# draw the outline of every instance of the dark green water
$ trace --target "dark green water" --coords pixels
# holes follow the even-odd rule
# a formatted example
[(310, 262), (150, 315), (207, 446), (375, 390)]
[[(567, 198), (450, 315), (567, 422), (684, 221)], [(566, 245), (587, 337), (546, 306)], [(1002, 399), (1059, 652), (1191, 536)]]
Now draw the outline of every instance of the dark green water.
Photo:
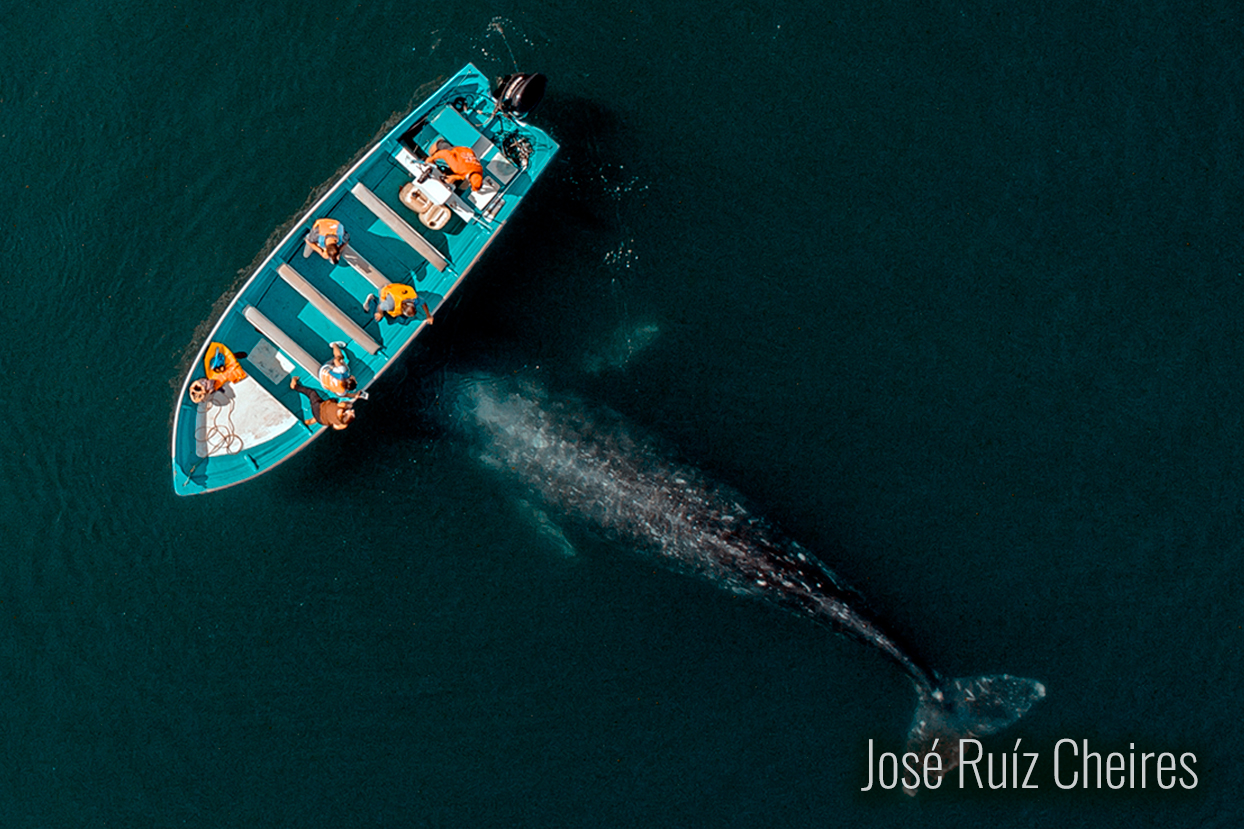
[[(1241, 15), (1235, 3), (1064, 4), (1022, 13), (988, 4), (449, 4), (150, 4), (14, 5), (0, 18), (0, 147), (4, 154), (5, 429), (0, 434), (0, 827), (300, 826), (1237, 826), (1243, 817), (1236, 739), (1241, 675), (1241, 340)], [(557, 164), (429, 336), (425, 355), (376, 389), (357, 424), (248, 486), (189, 501), (172, 495), (168, 453), (171, 408), (195, 329), (277, 228), (417, 91), (470, 61), (494, 75), (520, 68), (548, 73), (552, 91), (535, 116), (564, 146)], [(569, 522), (555, 538), (528, 504), (422, 417), (443, 371), (503, 368), (614, 409), (710, 475), (740, 490), (868, 596), (877, 613), (948, 675), (1006, 671), (1043, 680), (1049, 697), (989, 749), (1041, 752), (1039, 790), (863, 793), (867, 739), (898, 749), (915, 701), (908, 681), (879, 655), (809, 624), (676, 575)], [(1107, 750), (1195, 753), (1195, 790), (1060, 790), (1049, 772), (1062, 737)]]

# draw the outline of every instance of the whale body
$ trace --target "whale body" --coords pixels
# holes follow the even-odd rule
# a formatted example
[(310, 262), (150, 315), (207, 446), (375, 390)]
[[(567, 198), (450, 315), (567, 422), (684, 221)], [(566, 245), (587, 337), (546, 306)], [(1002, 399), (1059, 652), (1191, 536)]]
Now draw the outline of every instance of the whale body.
[(740, 493), (708, 479), (695, 468), (674, 461), (610, 410), (591, 407), (573, 396), (554, 396), (531, 381), (483, 374), (446, 378), (440, 406), (450, 426), (469, 438), (484, 463), (521, 482), (547, 506), (589, 524), (622, 543), (652, 552), (673, 569), (698, 576), (734, 593), (754, 597), (806, 617), (882, 652), (912, 679), (918, 698), (906, 748), (922, 757), (931, 751), (940, 755), (943, 775), (959, 763), (959, 739), (993, 734), (1022, 717), (1046, 692), (1041, 682), (1003, 674), (946, 679), (902, 646), (861, 608), (860, 597), (812, 554), (748, 510)]

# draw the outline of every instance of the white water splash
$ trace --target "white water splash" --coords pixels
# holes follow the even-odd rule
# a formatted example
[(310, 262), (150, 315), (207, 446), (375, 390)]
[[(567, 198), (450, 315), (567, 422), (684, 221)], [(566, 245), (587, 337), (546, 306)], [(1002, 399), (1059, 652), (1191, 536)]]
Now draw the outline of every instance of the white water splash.
[(514, 35), (516, 39), (526, 46), (534, 48), (534, 44), (526, 35), (519, 31), (513, 21), (501, 16), (494, 16), (485, 29), (485, 41), (480, 47), (480, 51), (491, 60), (499, 59), (490, 51), (489, 44), (499, 38), (509, 58), (510, 64), (514, 71), (519, 71), (518, 62), (510, 42), (510, 35)]
[(634, 239), (627, 239), (620, 242), (617, 247), (605, 253), (603, 260), (606, 265), (619, 265), (624, 268), (629, 269), (640, 258), (633, 246)]

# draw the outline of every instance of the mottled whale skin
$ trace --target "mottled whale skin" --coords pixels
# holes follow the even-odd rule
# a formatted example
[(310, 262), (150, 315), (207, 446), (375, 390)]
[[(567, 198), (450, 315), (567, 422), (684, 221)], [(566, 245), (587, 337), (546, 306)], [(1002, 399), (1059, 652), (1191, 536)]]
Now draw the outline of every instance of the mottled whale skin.
[(859, 608), (859, 597), (808, 551), (747, 511), (738, 492), (707, 480), (698, 470), (672, 461), (610, 411), (591, 408), (572, 396), (554, 396), (532, 382), (510, 377), (474, 374), (445, 378), (439, 407), (450, 425), (470, 439), (486, 464), (526, 484), (547, 506), (593, 525), (620, 542), (657, 553), (673, 569), (700, 576), (727, 590), (760, 599), (809, 618), (879, 650), (907, 673), (916, 687), (918, 702), (906, 748), (922, 756), (932, 750), (942, 757), (943, 774), (958, 764), (959, 738), (989, 735), (1020, 719), (1046, 692), (1042, 683), (1004, 674), (947, 680), (906, 649)]

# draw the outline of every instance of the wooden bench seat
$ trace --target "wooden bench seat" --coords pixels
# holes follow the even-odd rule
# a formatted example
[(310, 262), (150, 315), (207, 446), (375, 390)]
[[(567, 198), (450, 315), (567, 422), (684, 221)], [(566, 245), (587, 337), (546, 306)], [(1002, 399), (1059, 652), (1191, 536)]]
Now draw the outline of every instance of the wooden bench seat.
[(282, 279), (318, 310), (348, 338), (356, 343), (370, 354), (376, 354), (382, 347), (356, 323), (319, 291), (304, 277), (288, 264), (281, 264), (277, 270)]
[(255, 307), (248, 305), (244, 310), (243, 315), (262, 335), (266, 337), (308, 374), (312, 379), (317, 378), (321, 363), (312, 358), (310, 354), (281, 329), (273, 323)]
[(403, 241), (423, 256), (437, 271), (444, 271), (449, 264), (444, 256), (392, 209), (363, 184), (359, 182), (351, 189), (351, 193), (371, 212)]
[(360, 255), (353, 247), (346, 245), (342, 250), (342, 257), (348, 265), (365, 278), (379, 290), (392, 282), (369, 262)]

